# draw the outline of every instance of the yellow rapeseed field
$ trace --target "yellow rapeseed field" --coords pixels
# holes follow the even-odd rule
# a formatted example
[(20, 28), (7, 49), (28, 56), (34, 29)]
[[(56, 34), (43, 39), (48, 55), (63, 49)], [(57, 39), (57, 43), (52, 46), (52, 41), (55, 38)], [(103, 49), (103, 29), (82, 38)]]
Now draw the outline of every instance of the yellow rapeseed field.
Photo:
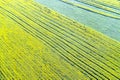
[(111, 80), (116, 80), (120, 79), (120, 42), (114, 40), (88, 27), (81, 24), (62, 15), (42, 5), (31, 0), (1, 0), (0, 3), (0, 80), (90, 80), (90, 79), (94, 80), (98, 79), (99, 80), (103, 79), (104, 80), (110, 79)]

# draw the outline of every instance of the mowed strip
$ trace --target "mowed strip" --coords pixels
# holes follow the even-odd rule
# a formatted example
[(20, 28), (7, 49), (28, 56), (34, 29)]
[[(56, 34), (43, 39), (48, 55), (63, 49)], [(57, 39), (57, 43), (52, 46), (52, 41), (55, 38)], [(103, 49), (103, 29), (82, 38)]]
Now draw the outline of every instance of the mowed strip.
[(113, 8), (106, 5), (103, 5), (94, 1), (86, 0), (88, 1), (84, 0), (74, 0), (80, 3), (86, 4), (90, 6), (94, 7), (98, 9), (104, 10), (108, 12), (114, 13), (115, 14), (120, 15), (120, 11), (116, 9), (115, 10), (113, 6)]
[[(120, 20), (120, 17), (119, 16), (115, 16), (111, 14), (104, 12), (100, 10), (93, 9), (89, 7), (82, 5), (78, 3), (73, 2), (70, 0), (60, 0), (63, 2), (76, 7), (89, 11), (95, 13), (102, 15), (106, 17), (108, 17)], [(81, 1), (76, 1), (79, 2)]]
[(96, 0), (92, 1), (106, 6), (113, 8), (118, 9), (120, 8), (120, 1), (118, 0)]
[[(1, 6), (0, 11), (1, 14), (10, 20), (19, 27), (23, 32), (24, 29), (24, 33), (27, 32), (26, 34), (27, 34), (34, 37), (31, 43), (35, 42), (34, 38), (39, 41), (46, 44), (48, 48), (49, 48), (55, 51), (52, 52), (44, 55), (47, 57), (45, 59), (49, 62), (51, 63), (50, 67), (54, 70), (55, 70), (52, 65), (52, 60), (53, 58), (57, 65), (60, 65), (56, 63), (58, 63), (60, 59), (62, 59), (64, 63), (71, 67), (71, 68), (75, 69), (76, 74), (72, 74), (74, 71), (71, 70), (71, 74), (65, 74), (68, 76), (63, 75), (56, 66), (54, 67), (59, 70), (58, 71), (54, 71), (57, 73), (55, 75), (61, 75), (60, 78), (71, 79), (76, 79), (81, 77), (81, 75), (84, 77), (81, 73), (82, 72), (85, 76), (90, 78), (91, 79), (119, 79), (120, 77), (120, 58), (120, 43), (109, 38), (83, 25), (61, 15), (41, 5), (31, 1), (24, 2), (20, 0), (21, 1), (13, 1), (10, 3), (6, 5)], [(37, 67), (35, 68), (36, 70), (32, 69), (30, 70), (32, 71), (36, 71), (37, 69), (40, 69), (37, 64), (33, 62), (29, 62), (28, 56), (24, 56), (27, 58), (25, 59), (23, 55), (23, 60), (25, 63), (28, 59), (29, 64), (27, 63), (28, 66), (33, 66), (31, 63), (35, 64)], [(50, 56), (46, 56), (48, 55), (55, 55), (61, 58), (57, 61), (55, 61), (54, 57), (53, 57), (49, 59)], [(39, 70), (38, 70), (38, 74), (34, 72), (31, 73), (35, 75), (37, 76), (33, 78), (37, 78), (39, 73)], [(29, 78), (29, 72), (26, 72), (24, 78), (26, 77)], [(22, 71), (24, 70), (24, 63), (22, 63), (22, 66), (23, 70), (19, 70)], [(64, 71), (65, 70), (69, 70), (65, 65)], [(16, 77), (12, 76), (11, 78), (17, 78), (17, 74)], [(15, 50), (20, 49), (19, 48), (15, 46), (17, 48), (13, 50)], [(45, 77), (43, 79), (47, 78), (46, 76), (42, 75), (40, 75)], [(24, 49), (27, 53), (29, 50)], [(49, 75), (49, 72), (44, 75)], [(31, 54), (35, 54), (34, 52), (31, 52)], [(8, 71), (10, 73), (13, 71), (9, 71), (9, 68)], [(23, 76), (22, 76), (18, 78), (23, 78)], [(29, 41), (27, 37), (25, 38)], [(19, 71), (18, 75), (21, 73)], [(28, 69), (27, 66), (25, 69)], [(33, 57), (33, 55), (29, 56)], [(3, 64), (6, 66), (8, 65)], [(34, 48), (37, 49), (37, 48), (38, 47)], [(21, 53), (24, 54), (24, 53), (25, 52)], [(15, 70), (15, 68), (12, 69)], [(13, 40), (16, 41), (18, 40)], [(11, 45), (10, 43), (9, 46)], [(2, 59), (1, 60), (4, 62)], [(0, 70), (3, 71), (5, 70)], [(15, 74), (10, 74), (13, 75)], [(73, 77), (70, 76), (72, 75)], [(32, 75), (31, 78), (33, 77)], [(56, 76), (54, 77), (57, 78)]]

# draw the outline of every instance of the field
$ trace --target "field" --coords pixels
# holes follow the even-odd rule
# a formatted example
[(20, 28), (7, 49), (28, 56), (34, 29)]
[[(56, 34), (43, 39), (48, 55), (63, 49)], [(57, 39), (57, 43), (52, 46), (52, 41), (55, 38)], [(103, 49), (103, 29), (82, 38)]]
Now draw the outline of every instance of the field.
[[(83, 3), (88, 3), (91, 7), (92, 5), (96, 7), (97, 7), (97, 10), (93, 9), (89, 7), (84, 6), (80, 4), (79, 3), (80, 2), (82, 1), (76, 0), (74, 1), (79, 2), (77, 3), (73, 2), (72, 2), (69, 0), (61, 0), (66, 3), (77, 7), (80, 8), (87, 10), (91, 12), (99, 14), (104, 16), (109, 17), (116, 19), (119, 19), (120, 21), (120, 17), (112, 15), (102, 11), (98, 10), (98, 8), (99, 7), (99, 8), (103, 8), (104, 9), (102, 6), (101, 6), (97, 6), (100, 4), (96, 5), (96, 3), (87, 1), (83, 1)], [(111, 10), (107, 10), (107, 7), (104, 6), (105, 8), (105, 11), (111, 11), (113, 9), (109, 8)], [(118, 12), (113, 11), (112, 12), (116, 13)], [(118, 14), (119, 14), (120, 13), (118, 13)]]
[(0, 1), (0, 80), (55, 80), (90, 80), (90, 79), (94, 80), (98, 79), (99, 80), (105, 80), (109, 79), (112, 80), (116, 80), (120, 79), (120, 42), (117, 41), (102, 34), (101, 33), (94, 30), (89, 27), (79, 23), (74, 20), (72, 20), (42, 5), (31, 0), (4, 0)]
[(120, 1), (118, 0), (95, 0), (95, 2), (98, 2), (103, 3), (107, 5), (112, 7), (117, 8), (119, 9), (120, 7)]
[[(120, 41), (120, 26), (119, 28), (120, 22), (120, 11), (119, 7), (117, 8), (112, 5), (110, 7), (111, 2), (110, 2), (107, 4), (104, 2), (100, 0), (34, 0), (40, 3), (41, 4), (43, 4), (48, 7), (66, 16), (79, 22), (96, 30), (97, 31), (102, 33), (116, 40)], [(115, 1), (117, 0), (111, 0), (114, 1), (115, 3), (112, 4), (119, 3), (119, 1), (116, 2)], [(107, 1), (109, 0), (105, 0), (103, 1)]]

